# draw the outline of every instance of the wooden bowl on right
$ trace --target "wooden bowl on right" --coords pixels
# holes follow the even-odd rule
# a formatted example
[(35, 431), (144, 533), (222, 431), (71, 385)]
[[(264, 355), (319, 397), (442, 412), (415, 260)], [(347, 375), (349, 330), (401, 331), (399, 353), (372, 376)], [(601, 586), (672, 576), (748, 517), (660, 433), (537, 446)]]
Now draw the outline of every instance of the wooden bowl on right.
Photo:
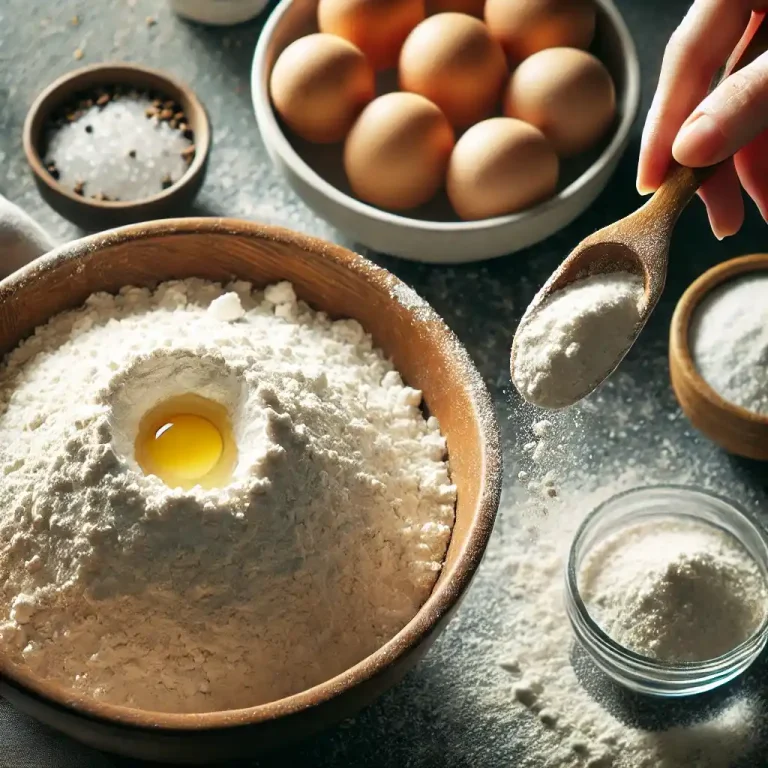
[(726, 400), (707, 383), (697, 369), (689, 345), (689, 334), (691, 322), (697, 307), (705, 296), (716, 287), (737, 276), (754, 271), (768, 271), (768, 254), (757, 254), (733, 259), (718, 265), (699, 277), (685, 292), (678, 303), (671, 323), (669, 353), (670, 373), (673, 389), (683, 411), (694, 427), (729, 452), (747, 458), (768, 461), (768, 416), (756, 413)]

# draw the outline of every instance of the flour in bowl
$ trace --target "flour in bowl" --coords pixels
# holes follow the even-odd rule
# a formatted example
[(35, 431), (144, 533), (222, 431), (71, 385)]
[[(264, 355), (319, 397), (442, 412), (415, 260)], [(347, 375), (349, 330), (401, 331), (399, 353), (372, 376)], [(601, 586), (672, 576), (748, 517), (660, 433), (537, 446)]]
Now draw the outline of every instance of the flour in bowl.
[(726, 400), (763, 416), (768, 416), (768, 270), (737, 277), (716, 288), (702, 300), (693, 317), (690, 332), (690, 345), (696, 367), (710, 386)]
[(691, 520), (649, 520), (619, 529), (590, 552), (579, 575), (579, 587), (589, 612), (598, 624), (618, 643), (644, 656), (675, 663), (706, 661), (727, 653), (748, 639), (759, 627), (765, 617), (768, 592), (764, 578), (755, 560), (732, 535), (719, 528)]
[[(0, 633), (4, 651), (42, 676), (108, 702), (161, 711), (208, 711), (256, 705), (298, 692), (342, 672), (381, 646), (408, 622), (430, 594), (439, 573), (453, 525), (456, 491), (449, 477), (445, 443), (436, 420), (421, 414), (421, 392), (408, 387), (355, 320), (332, 320), (297, 300), (291, 284), (281, 283), (258, 292), (245, 282), (223, 287), (196, 279), (161, 284), (155, 291), (126, 287), (118, 295), (94, 294), (82, 308), (56, 316), (9, 355), (0, 376)], [(192, 394), (226, 410), (238, 451), (228, 481), (220, 487), (173, 488), (140, 470), (133, 446), (144, 413), (168, 398)]]

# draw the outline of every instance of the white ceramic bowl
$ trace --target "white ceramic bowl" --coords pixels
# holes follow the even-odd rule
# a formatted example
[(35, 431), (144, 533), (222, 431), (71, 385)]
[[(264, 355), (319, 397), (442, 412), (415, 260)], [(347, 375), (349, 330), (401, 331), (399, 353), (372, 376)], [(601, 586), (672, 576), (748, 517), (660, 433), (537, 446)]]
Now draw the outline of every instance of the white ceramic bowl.
[[(599, 9), (597, 30), (592, 49), (607, 66), (617, 86), (618, 117), (612, 132), (596, 150), (563, 165), (558, 193), (552, 198), (519, 214), (466, 222), (457, 219), (444, 196), (407, 215), (390, 213), (357, 200), (351, 194), (343, 172), (340, 146), (313, 145), (285, 133), (272, 107), (268, 84), (272, 66), (283, 49), (297, 38), (317, 30), (316, 19), (317, 0), (282, 0), (265, 24), (256, 49), (251, 77), (252, 97), (257, 120), (267, 151), (278, 169), (303, 201), (323, 218), (368, 248), (409, 259), (437, 263), (462, 263), (505, 255), (533, 245), (568, 225), (591, 204), (608, 183), (628, 142), (630, 130), (638, 110), (640, 94), (640, 70), (635, 47), (625, 22), (611, 0), (596, 0)], [(386, 72), (380, 86), (387, 89)]]

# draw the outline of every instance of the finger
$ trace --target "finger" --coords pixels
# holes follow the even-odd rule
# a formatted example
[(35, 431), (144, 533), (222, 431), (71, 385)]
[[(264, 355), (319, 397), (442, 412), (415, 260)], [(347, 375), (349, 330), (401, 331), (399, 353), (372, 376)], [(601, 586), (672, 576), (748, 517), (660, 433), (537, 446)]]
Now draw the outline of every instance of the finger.
[(698, 194), (705, 203), (712, 231), (719, 240), (737, 233), (743, 223), (745, 215), (740, 183), (733, 162), (729, 160), (723, 163), (717, 170), (700, 188)]
[(693, 167), (701, 167), (711, 165), (731, 156), (768, 128), (768, 53), (764, 53), (748, 66), (732, 74), (701, 103), (682, 127), (673, 145), (673, 156), (681, 164)]
[(754, 139), (734, 156), (735, 167), (742, 185), (759, 209), (764, 219), (768, 222), (768, 130)]
[(672, 35), (665, 51), (658, 86), (646, 122), (642, 139), (637, 182), (638, 191), (645, 193), (655, 190), (664, 179), (672, 154), (672, 145), (682, 124), (704, 97), (714, 74), (725, 61), (743, 34), (750, 16), (752, 3), (748, 0), (698, 0), (691, 7), (680, 25)]

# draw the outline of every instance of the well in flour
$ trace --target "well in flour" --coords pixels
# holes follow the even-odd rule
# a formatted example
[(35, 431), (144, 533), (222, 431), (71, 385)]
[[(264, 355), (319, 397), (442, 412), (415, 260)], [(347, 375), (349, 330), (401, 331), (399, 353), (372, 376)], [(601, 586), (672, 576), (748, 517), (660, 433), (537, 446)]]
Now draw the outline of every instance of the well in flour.
[[(453, 523), (455, 497), (438, 422), (421, 414), (421, 392), (408, 387), (355, 320), (334, 321), (300, 302), (287, 282), (257, 292), (244, 282), (223, 287), (199, 280), (165, 283), (154, 291), (126, 287), (118, 295), (94, 294), (81, 309), (56, 316), (9, 355), (0, 374), (0, 630), (5, 651), (39, 675), (113, 703), (164, 711), (209, 711), (260, 704), (305, 689), (348, 668), (390, 639), (415, 613), (430, 593), (440, 570)], [(133, 450), (142, 416), (161, 403), (186, 394), (218, 403), (228, 414), (238, 453), (227, 482), (211, 488), (173, 488), (141, 468)]]

